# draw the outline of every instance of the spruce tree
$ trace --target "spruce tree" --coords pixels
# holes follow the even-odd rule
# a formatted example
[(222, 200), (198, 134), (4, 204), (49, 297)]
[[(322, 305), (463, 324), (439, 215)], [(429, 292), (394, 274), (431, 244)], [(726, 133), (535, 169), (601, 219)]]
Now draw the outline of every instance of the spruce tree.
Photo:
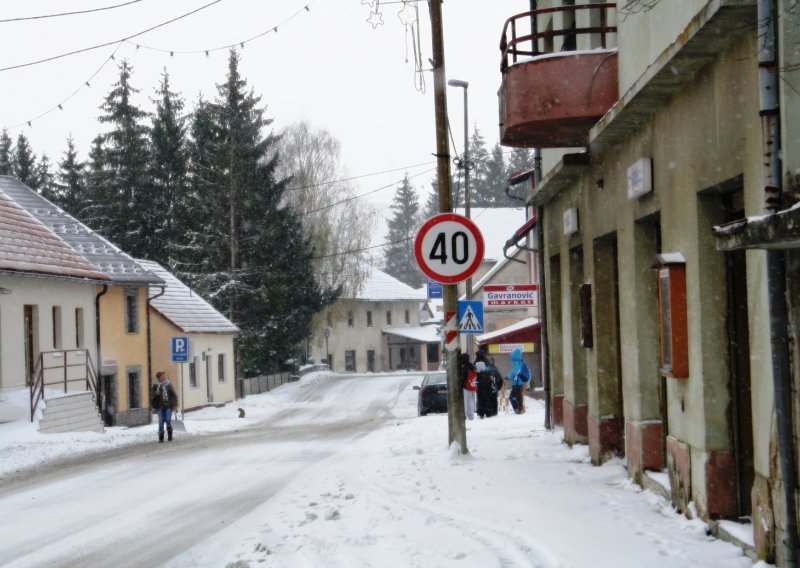
[(154, 193), (149, 178), (148, 163), (149, 159), (148, 128), (142, 121), (148, 116), (131, 100), (138, 91), (131, 85), (132, 69), (126, 59), (119, 65), (119, 78), (100, 107), (104, 113), (97, 119), (102, 123), (110, 125), (110, 130), (101, 135), (101, 150), (108, 184), (105, 188), (95, 187), (100, 193), (98, 199), (106, 199), (106, 207), (109, 217), (98, 230), (123, 250), (135, 257), (151, 258), (158, 245), (154, 235), (157, 229), (153, 212)]
[(471, 203), (478, 207), (487, 206), (491, 201), (487, 180), (488, 176), (487, 162), (489, 157), (489, 152), (487, 151), (485, 139), (476, 126), (470, 139), (470, 149), (469, 154), (470, 160), (473, 164), (473, 168), (470, 173), (470, 185)]
[(13, 175), (18, 178), (21, 182), (30, 187), (36, 189), (38, 185), (36, 165), (36, 157), (32, 150), (29, 142), (24, 133), (19, 133), (13, 155)]
[(232, 50), (229, 59), (227, 81), (217, 85), (218, 95), (213, 104), (198, 107), (192, 131), (200, 137), (193, 144), (192, 154), (194, 174), (203, 178), (195, 183), (205, 207), (212, 213), (205, 217), (204, 232), (197, 231), (195, 246), (200, 246), (206, 255), (202, 262), (190, 265), (195, 271), (192, 279), (204, 294), (243, 330), (238, 347), (243, 373), (248, 375), (275, 369), (308, 337), (312, 316), (335, 298), (335, 294), (321, 291), (311, 266), (313, 251), (294, 213), (283, 205), (287, 179), (277, 179), (275, 172), (278, 158), (275, 135), (262, 133), (273, 121), (264, 117), (265, 110), (259, 106), (260, 100), (248, 87), (238, 70), (239, 56)]
[(504, 190), (507, 186), (506, 170), (503, 153), (499, 144), (495, 144), (492, 151), (486, 161), (486, 167), (485, 171), (486, 175), (485, 184), (484, 205), (488, 207), (501, 207), (507, 205), (507, 197)]
[(388, 221), (388, 234), (386, 238), (385, 257), (385, 271), (392, 276), (414, 288), (418, 288), (426, 281), (424, 276), (417, 264), (414, 253), (414, 240), (420, 221), (420, 209), (418, 196), (407, 175), (397, 188), (391, 208), (392, 216)]
[(89, 154), (88, 169), (85, 180), (85, 197), (76, 204), (78, 211), (76, 215), (83, 222), (96, 231), (107, 236), (113, 234), (113, 227), (115, 210), (113, 203), (109, 202), (110, 197), (109, 188), (111, 181), (112, 173), (106, 161), (106, 153), (103, 147), (103, 135), (98, 135), (93, 140)]
[(56, 203), (73, 216), (78, 216), (80, 212), (82, 201), (85, 197), (85, 164), (79, 161), (72, 136), (70, 135), (67, 140), (67, 148), (60, 163), (56, 177)]
[(56, 200), (56, 192), (55, 179), (51, 169), (51, 165), (48, 156), (43, 153), (36, 167), (36, 180), (38, 193), (50, 201), (55, 202)]
[(13, 175), (13, 142), (8, 133), (5, 127), (0, 134), (0, 175)]
[(158, 98), (154, 100), (156, 108), (150, 131), (150, 145), (152, 150), (150, 166), (153, 202), (150, 209), (151, 221), (153, 229), (153, 241), (148, 251), (149, 257), (165, 266), (175, 267), (180, 255), (179, 249), (184, 242), (185, 231), (180, 226), (181, 220), (192, 215), (192, 210), (187, 208), (187, 194), (189, 190), (188, 169), (188, 157), (186, 128), (181, 114), (184, 107), (184, 100), (170, 89), (168, 73), (164, 69), (161, 82), (156, 92)]

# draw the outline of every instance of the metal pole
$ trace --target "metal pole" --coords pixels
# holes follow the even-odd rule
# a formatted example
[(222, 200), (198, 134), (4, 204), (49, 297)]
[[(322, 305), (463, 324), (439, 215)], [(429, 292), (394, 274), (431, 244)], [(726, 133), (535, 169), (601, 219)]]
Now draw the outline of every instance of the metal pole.
[[(469, 130), (468, 111), (468, 90), (469, 82), (461, 80), (452, 79), (448, 81), (448, 85), (461, 88), (463, 89), (464, 139), (463, 165), (464, 173), (465, 205), (465, 215), (467, 219), (471, 219), (471, 199), (469, 186), (470, 172), (469, 150), (468, 139)], [(472, 276), (466, 279), (465, 288), (465, 299), (468, 301), (472, 299)], [(474, 340), (470, 337), (467, 342), (467, 351), (472, 361), (474, 353)]]
[[(448, 153), (447, 110), (442, 16), (441, 11), (441, 0), (430, 0), (429, 5), (431, 18), (436, 138), (437, 171), (440, 213), (452, 212), (452, 204), (450, 190), (450, 157)], [(448, 443), (451, 448), (454, 443), (458, 444), (461, 454), (468, 453), (466, 438), (465, 418), (462, 389), (459, 378), (459, 362), (460, 348), (447, 352), (448, 415), (449, 437)], [(457, 285), (447, 283), (443, 288), (443, 301), (445, 314), (457, 312)]]

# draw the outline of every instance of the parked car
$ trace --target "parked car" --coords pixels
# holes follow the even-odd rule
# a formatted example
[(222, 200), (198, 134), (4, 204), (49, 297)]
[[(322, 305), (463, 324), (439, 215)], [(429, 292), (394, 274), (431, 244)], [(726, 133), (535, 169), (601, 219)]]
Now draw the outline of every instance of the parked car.
[(420, 385), (412, 388), (419, 390), (418, 403), (418, 415), (423, 416), (430, 412), (447, 412), (447, 376), (446, 372), (436, 372), (425, 375)]

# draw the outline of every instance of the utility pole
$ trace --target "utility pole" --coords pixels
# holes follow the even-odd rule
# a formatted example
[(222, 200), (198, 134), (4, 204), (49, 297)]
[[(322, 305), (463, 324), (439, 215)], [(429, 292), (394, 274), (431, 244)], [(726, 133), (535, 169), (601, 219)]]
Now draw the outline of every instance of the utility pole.
[[(448, 151), (446, 84), (442, 16), (441, 9), (442, 0), (430, 0), (429, 4), (431, 17), (435, 112), (437, 169), (440, 213), (452, 213), (452, 203), (450, 187), (450, 159)], [(468, 453), (466, 438), (465, 416), (462, 390), (459, 375), (459, 364), (460, 348), (446, 352), (447, 371), (449, 446), (457, 442), (463, 455)], [(444, 284), (443, 289), (443, 304), (445, 315), (457, 312), (457, 284)]]

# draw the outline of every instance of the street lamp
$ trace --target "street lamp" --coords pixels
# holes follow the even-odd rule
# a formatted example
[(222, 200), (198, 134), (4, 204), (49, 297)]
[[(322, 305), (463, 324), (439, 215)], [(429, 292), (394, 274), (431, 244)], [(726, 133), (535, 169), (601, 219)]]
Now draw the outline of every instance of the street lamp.
[(323, 332), (324, 338), (325, 336), (326, 350), (326, 364), (328, 365), (329, 369), (330, 370), (331, 370), (329, 349), (328, 346), (328, 340), (331, 333), (331, 328), (329, 327), (325, 327)]
[[(465, 207), (465, 215), (467, 219), (471, 219), (469, 183), (469, 173), (471, 165), (469, 161), (468, 144), (468, 90), (469, 82), (456, 79), (451, 79), (447, 81), (449, 86), (462, 88), (464, 97), (463, 101), (464, 117), (464, 148), (461, 167), (463, 167), (464, 173)], [(468, 301), (472, 299), (472, 276), (466, 279), (465, 288), (465, 299)], [(467, 351), (471, 359), (473, 355), (473, 343), (470, 339), (467, 343)]]

